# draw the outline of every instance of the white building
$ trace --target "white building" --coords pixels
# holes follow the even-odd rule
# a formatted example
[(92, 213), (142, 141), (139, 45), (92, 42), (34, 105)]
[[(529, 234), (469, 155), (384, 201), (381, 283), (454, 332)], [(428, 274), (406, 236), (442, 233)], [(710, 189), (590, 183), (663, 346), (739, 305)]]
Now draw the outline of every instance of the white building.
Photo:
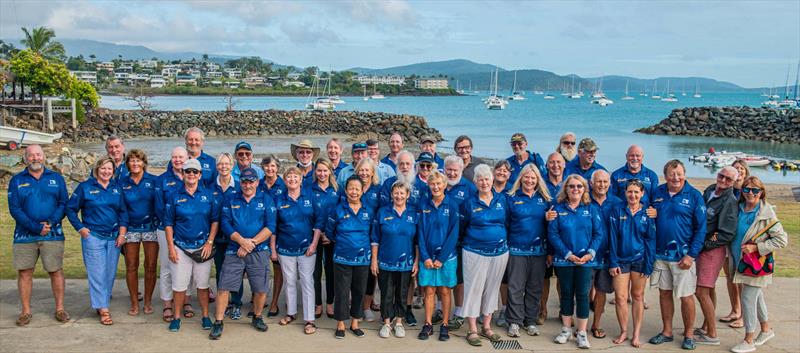
[(173, 66), (167, 67), (165, 66), (162, 70), (162, 77), (166, 78), (170, 78), (175, 76), (180, 72), (180, 68)]
[(158, 65), (158, 61), (156, 60), (139, 60), (138, 63), (140, 67), (145, 68), (150, 68), (152, 69), (157, 67)]
[(165, 86), (166, 85), (166, 81), (162, 78), (161, 77), (158, 77), (154, 78), (150, 78), (150, 87), (153, 88), (161, 88)]
[(449, 88), (447, 79), (439, 78), (422, 78), (414, 81), (414, 87), (420, 89), (445, 89)]
[(105, 70), (110, 72), (114, 71), (114, 63), (112, 62), (100, 62), (102, 63), (97, 63), (96, 66), (97, 70)]
[(264, 86), (266, 82), (266, 79), (262, 77), (258, 76), (252, 76), (244, 79), (243, 82), (245, 86), (246, 87), (250, 88), (260, 86)]
[(303, 82), (299, 81), (283, 81), (282, 84), (283, 87), (289, 87), (289, 86), (301, 88), (305, 87), (305, 85)]
[(226, 88), (237, 89), (240, 87), (240, 82), (238, 81), (229, 81), (224, 84)]
[(208, 78), (221, 78), (223, 77), (223, 73), (219, 71), (207, 71), (205, 75)]
[(362, 85), (382, 84), (387, 85), (398, 85), (400, 86), (405, 84), (405, 77), (399, 76), (373, 76), (361, 75), (356, 77), (356, 80)]
[(242, 71), (238, 69), (232, 68), (226, 68), (228, 69), (224, 69), (225, 76), (229, 77), (230, 78), (237, 78), (237, 79), (242, 77)]
[(97, 73), (94, 71), (70, 71), (77, 79), (86, 82), (93, 84), (97, 84)]

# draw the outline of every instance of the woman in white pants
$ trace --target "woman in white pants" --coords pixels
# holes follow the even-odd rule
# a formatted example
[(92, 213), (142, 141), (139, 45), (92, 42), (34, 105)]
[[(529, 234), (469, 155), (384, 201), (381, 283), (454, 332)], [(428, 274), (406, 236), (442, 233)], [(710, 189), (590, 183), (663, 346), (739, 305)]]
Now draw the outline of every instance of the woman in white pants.
[(320, 213), (317, 205), (314, 201), (314, 196), (310, 187), (302, 188), (302, 173), (297, 167), (289, 167), (283, 177), (288, 191), (275, 199), (275, 205), (277, 209), (277, 218), (276, 237), (271, 238), (272, 256), (273, 260), (278, 259), (283, 276), (286, 293), (287, 309), (287, 315), (280, 321), (280, 325), (288, 325), (296, 319), (297, 311), (297, 283), (299, 278), (302, 293), (303, 316), (305, 322), (304, 333), (309, 334), (316, 332), (315, 319), (315, 310), (314, 273), (316, 262), (316, 250), (325, 219)]

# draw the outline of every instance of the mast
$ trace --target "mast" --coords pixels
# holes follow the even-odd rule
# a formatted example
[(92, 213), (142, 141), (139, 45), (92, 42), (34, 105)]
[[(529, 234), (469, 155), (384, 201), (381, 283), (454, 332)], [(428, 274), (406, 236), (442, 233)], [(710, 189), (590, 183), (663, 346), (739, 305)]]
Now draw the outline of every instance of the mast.
[(795, 84), (794, 91), (794, 99), (797, 103), (798, 99), (798, 81), (800, 81), (800, 60), (798, 60), (798, 64), (797, 68)]

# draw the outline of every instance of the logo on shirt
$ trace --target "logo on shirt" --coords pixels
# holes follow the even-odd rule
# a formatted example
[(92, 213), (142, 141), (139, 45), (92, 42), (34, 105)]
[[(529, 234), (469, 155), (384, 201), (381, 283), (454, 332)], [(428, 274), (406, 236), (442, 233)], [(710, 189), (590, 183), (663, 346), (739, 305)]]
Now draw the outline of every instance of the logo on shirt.
[[(627, 219), (627, 216), (623, 215), (618, 218), (620, 219), (618, 220), (623, 221)], [(611, 217), (612, 219), (613, 221), (613, 217)]]
[(128, 190), (132, 189), (132, 186), (128, 185), (129, 186), (124, 186), (123, 188), (124, 190)]
[(583, 210), (582, 215), (585, 216), (589, 216), (589, 214), (590, 214), (588, 210)]
[(242, 206), (238, 205), (233, 205), (232, 204), (231, 209), (238, 209)]
[(112, 189), (112, 193), (115, 194), (119, 194), (119, 190), (117, 188), (113, 188), (115, 189)]
[(54, 185), (58, 184), (55, 182), (57, 181), (52, 179), (50, 180), (49, 181), (49, 185)]
[(503, 209), (503, 207), (501, 203), (497, 203), (495, 208), (499, 210)]
[(481, 207), (479, 207), (472, 210), (473, 214), (474, 213), (478, 212), (483, 211), (483, 208)]
[(394, 219), (394, 217), (392, 216), (388, 216), (390, 217), (386, 217), (382, 220), (386, 221), (389, 221)]
[(145, 187), (149, 188), (151, 187), (151, 183), (147, 182), (145, 183)]
[(362, 221), (363, 220), (368, 220), (369, 218), (369, 213), (365, 213), (367, 212), (361, 214)]
[(407, 216), (407, 222), (413, 222), (413, 217), (411, 216)]
[(464, 197), (464, 192), (462, 191), (458, 191), (457, 194), (459, 197)]
[(520, 201), (522, 200), (514, 202), (515, 205), (519, 205), (524, 204), (524, 201)]
[(566, 212), (559, 212), (558, 215), (561, 216), (566, 216), (569, 214)]
[(206, 163), (203, 164), (203, 169), (210, 169), (210, 165)]
[(22, 183), (24, 184), (19, 184), (18, 186), (18, 190), (20, 188), (26, 187), (28, 187), (31, 185), (28, 183)]
[(650, 183), (651, 181), (649, 177), (644, 177), (644, 183)]
[(205, 202), (208, 201), (207, 197), (204, 195), (202, 195), (201, 198), (201, 202)]
[(288, 205), (283, 205), (279, 208), (283, 209), (287, 209), (291, 207), (291, 206), (287, 204)]
[(310, 201), (308, 200), (304, 200), (304, 206), (306, 207), (310, 207), (311, 205)]
[(185, 198), (180, 199), (176, 200), (177, 203), (182, 203), (187, 201), (187, 199)]
[(176, 182), (172, 181), (169, 182), (165, 185), (169, 186), (173, 186), (177, 183)]
[(89, 193), (92, 194), (97, 194), (101, 192), (98, 190), (90, 190)]
[[(426, 214), (431, 213), (431, 210), (429, 209), (425, 209), (421, 211)], [(448, 209), (445, 209), (445, 213), (447, 210)]]
[(715, 214), (715, 210), (713, 208), (709, 207), (707, 209), (707, 213), (708, 215), (713, 217)]
[(257, 204), (257, 208), (262, 209), (264, 208), (264, 204), (262, 202), (258, 202)]

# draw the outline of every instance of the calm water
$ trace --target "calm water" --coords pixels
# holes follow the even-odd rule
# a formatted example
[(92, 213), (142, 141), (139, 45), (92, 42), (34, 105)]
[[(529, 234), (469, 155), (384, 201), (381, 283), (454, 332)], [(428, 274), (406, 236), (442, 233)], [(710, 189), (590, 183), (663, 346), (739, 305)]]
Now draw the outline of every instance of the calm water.
[[(435, 97), (388, 97), (384, 100), (363, 101), (360, 97), (342, 97), (347, 103), (339, 106), (337, 110), (371, 111), (423, 115), (431, 126), (439, 130), (446, 140), (440, 144), (440, 149), (452, 152), (453, 141), (458, 135), (465, 134), (473, 138), (475, 146), (474, 155), (497, 158), (511, 155), (508, 139), (515, 131), (526, 133), (531, 150), (544, 155), (554, 150), (561, 134), (566, 131), (574, 131), (579, 138), (591, 136), (600, 147), (598, 162), (612, 171), (623, 164), (625, 151), (630, 144), (638, 144), (644, 148), (646, 165), (660, 174), (661, 166), (670, 159), (677, 158), (687, 163), (689, 177), (713, 177), (714, 171), (699, 165), (691, 165), (687, 158), (691, 154), (703, 153), (713, 146), (716, 150), (738, 151), (789, 159), (800, 159), (800, 145), (774, 144), (753, 141), (698, 137), (653, 136), (633, 133), (634, 129), (651, 125), (667, 117), (672, 109), (689, 106), (759, 106), (764, 97), (749, 93), (707, 93), (701, 98), (678, 96), (679, 102), (669, 103), (635, 95), (635, 101), (621, 101), (622, 92), (608, 92), (608, 96), (616, 102), (606, 107), (590, 104), (590, 97), (574, 100), (559, 95), (555, 100), (544, 100), (542, 96), (528, 94), (525, 101), (512, 101), (503, 111), (488, 111), (481, 102), (483, 96)], [(225, 110), (226, 98), (216, 96), (161, 96), (153, 98), (154, 109), (204, 111)], [(238, 97), (236, 108), (242, 110), (287, 109), (303, 109), (306, 97)], [(753, 173), (770, 182), (800, 184), (800, 172), (784, 172), (755, 168)], [(101, 106), (114, 109), (135, 109), (131, 102), (115, 96), (103, 96)], [(212, 145), (221, 151), (229, 141), (222, 140)], [(147, 149), (155, 149), (158, 144), (141, 143)], [(263, 137), (262, 145), (274, 145)]]

